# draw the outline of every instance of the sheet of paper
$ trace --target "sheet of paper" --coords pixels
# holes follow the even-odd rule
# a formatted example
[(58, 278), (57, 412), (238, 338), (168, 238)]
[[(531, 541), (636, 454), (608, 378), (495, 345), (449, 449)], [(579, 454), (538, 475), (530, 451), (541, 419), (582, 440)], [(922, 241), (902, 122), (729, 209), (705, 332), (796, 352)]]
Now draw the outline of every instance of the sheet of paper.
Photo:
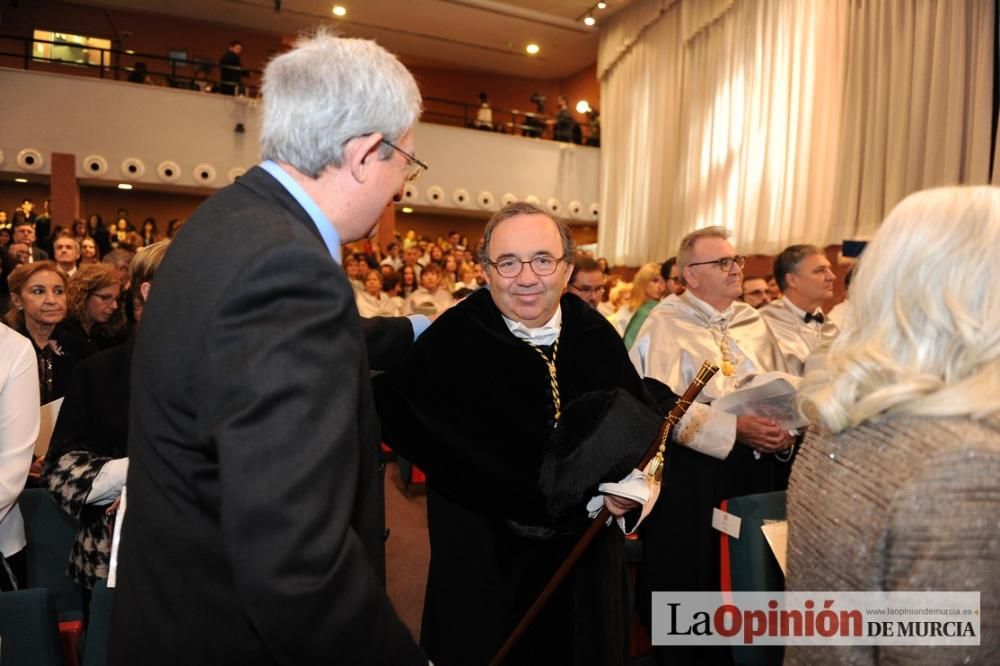
[(778, 562), (783, 574), (787, 575), (786, 559), (787, 555), (787, 543), (788, 521), (767, 521), (760, 527), (763, 533), (771, 550)]
[(118, 555), (120, 543), (122, 526), (127, 506), (127, 486), (122, 488), (119, 506), (115, 516), (115, 520), (112, 535), (112, 545), (110, 553), (109, 572), (107, 582), (107, 587), (112, 588), (116, 587)]
[(40, 411), (40, 418), (39, 433), (34, 446), (34, 454), (36, 457), (45, 455), (49, 447), (52, 434), (63, 401), (63, 397), (41, 406)]
[(777, 422), (782, 429), (793, 430), (806, 426), (809, 422), (800, 413), (795, 403), (797, 392), (795, 386), (785, 378), (777, 378), (765, 383), (737, 390), (713, 402), (713, 407), (738, 416), (750, 415), (769, 418)]

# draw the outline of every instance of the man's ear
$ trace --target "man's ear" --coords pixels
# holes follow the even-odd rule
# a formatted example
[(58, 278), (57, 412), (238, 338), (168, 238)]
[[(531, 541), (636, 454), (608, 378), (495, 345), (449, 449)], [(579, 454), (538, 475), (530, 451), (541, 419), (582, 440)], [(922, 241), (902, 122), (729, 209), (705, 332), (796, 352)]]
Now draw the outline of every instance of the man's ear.
[(697, 288), (699, 284), (697, 273), (690, 267), (685, 267), (682, 272), (682, 274), (685, 280), (685, 287), (693, 287)]
[(345, 166), (349, 169), (353, 177), (357, 182), (362, 183), (368, 180), (375, 161), (379, 159), (378, 150), (381, 145), (382, 136), (379, 132), (373, 134), (356, 137), (347, 142), (345, 146), (344, 155)]
[(796, 290), (798, 285), (799, 280), (799, 276), (795, 272), (790, 272), (785, 274), (785, 287), (787, 288), (782, 290), (783, 292), (790, 287)]

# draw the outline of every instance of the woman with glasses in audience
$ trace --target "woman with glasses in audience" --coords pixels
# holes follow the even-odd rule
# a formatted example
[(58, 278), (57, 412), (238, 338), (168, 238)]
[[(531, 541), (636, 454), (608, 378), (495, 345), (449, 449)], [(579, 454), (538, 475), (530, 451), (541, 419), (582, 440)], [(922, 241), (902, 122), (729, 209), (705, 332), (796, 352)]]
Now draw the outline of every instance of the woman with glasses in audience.
[(1000, 400), (1000, 187), (952, 187), (916, 192), (899, 203), (882, 224), (855, 269), (847, 307), (847, 326), (801, 380), (800, 407), (818, 428), (804, 440), (792, 470), (788, 492), (787, 591), (821, 590), (977, 592), (980, 629), (975, 646), (863, 645), (785, 648), (785, 664), (927, 664), (996, 663), (1000, 648)]
[(67, 309), (67, 278), (51, 260), (18, 265), (8, 277), (12, 305), (5, 317), (5, 322), (32, 342), (37, 359), (41, 405), (65, 396), (72, 373), (77, 364), (97, 349), (86, 340), (72, 334), (65, 325)]
[(126, 339), (124, 310), (121, 308), (122, 286), (120, 274), (113, 265), (101, 263), (82, 266), (69, 282), (68, 295), (68, 315), (66, 325), (73, 333), (89, 341), (101, 349), (106, 349), (121, 343)]

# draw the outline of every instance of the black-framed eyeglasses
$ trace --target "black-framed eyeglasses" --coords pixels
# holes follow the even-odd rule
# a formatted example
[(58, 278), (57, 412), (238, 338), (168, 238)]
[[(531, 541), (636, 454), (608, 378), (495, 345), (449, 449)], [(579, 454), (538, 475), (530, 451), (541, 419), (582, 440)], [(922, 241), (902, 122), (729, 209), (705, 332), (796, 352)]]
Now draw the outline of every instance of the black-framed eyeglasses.
[(606, 290), (604, 286), (599, 286), (595, 287), (589, 286), (579, 286), (574, 284), (570, 284), (570, 288), (578, 292), (585, 294), (603, 294)]
[(504, 256), (496, 261), (488, 260), (488, 264), (493, 266), (501, 277), (510, 278), (518, 277), (522, 272), (525, 265), (530, 265), (533, 272), (540, 277), (544, 277), (554, 273), (559, 262), (563, 261), (564, 257), (556, 257), (546, 254), (540, 254), (525, 262), (513, 256)]
[(402, 149), (386, 139), (382, 137), (381, 142), (391, 148), (398, 152), (406, 158), (408, 165), (408, 171), (405, 177), (406, 182), (412, 182), (416, 180), (423, 171), (429, 169), (428, 165), (414, 156), (414, 155)]
[(746, 257), (741, 255), (737, 255), (730, 257), (724, 257), (710, 261), (697, 262), (688, 264), (689, 267), (714, 264), (718, 266), (721, 271), (727, 273), (731, 270), (734, 264), (742, 269), (745, 265)]

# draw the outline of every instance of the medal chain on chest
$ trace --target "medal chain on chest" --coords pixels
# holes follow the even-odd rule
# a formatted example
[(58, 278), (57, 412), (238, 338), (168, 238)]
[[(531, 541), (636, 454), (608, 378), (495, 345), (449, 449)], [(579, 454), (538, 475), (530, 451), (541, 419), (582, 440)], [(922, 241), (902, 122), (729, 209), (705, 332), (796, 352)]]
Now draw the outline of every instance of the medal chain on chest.
[(719, 323), (718, 330), (710, 324), (709, 328), (716, 343), (719, 348), (721, 356), (721, 362), (720, 367), (725, 377), (732, 377), (735, 372), (735, 359), (731, 351), (729, 334), (728, 329), (728, 322), (724, 319)]
[(548, 371), (551, 395), (555, 411), (554, 416), (555, 425), (557, 426), (561, 415), (561, 406), (557, 374), (556, 361), (559, 341), (558, 337), (554, 342), (551, 358), (548, 357), (542, 349), (532, 344), (528, 343), (542, 358), (546, 365)]

